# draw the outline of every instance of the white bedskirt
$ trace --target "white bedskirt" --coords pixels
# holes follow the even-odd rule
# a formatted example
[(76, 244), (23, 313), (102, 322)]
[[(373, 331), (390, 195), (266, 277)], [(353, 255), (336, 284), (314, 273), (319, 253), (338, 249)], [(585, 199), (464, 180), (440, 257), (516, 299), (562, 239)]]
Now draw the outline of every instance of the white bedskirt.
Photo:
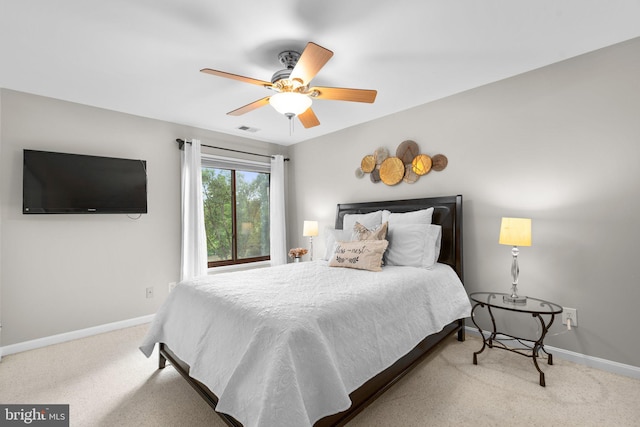
[(438, 264), (429, 270), (410, 267), (384, 267), (382, 272), (372, 272), (328, 266), (325, 261), (313, 261), (231, 273), (217, 274), (181, 283), (174, 289), (158, 312), (140, 348), (146, 356), (150, 356), (156, 343), (166, 343), (176, 355), (190, 366), (190, 375), (210, 388), (220, 399), (216, 410), (233, 416), (246, 427), (259, 426), (295, 427), (310, 426), (322, 417), (345, 410), (351, 405), (348, 394), (405, 355), (427, 336), (440, 331), (447, 324), (470, 315), (470, 302), (455, 272), (448, 265)]

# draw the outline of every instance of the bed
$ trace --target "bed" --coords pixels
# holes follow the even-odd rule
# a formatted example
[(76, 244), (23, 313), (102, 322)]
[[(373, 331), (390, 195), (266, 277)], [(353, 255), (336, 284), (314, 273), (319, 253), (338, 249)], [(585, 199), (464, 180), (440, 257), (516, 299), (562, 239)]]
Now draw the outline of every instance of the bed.
[(462, 195), (443, 197), (381, 202), (338, 204), (335, 227), (341, 230), (345, 221), (378, 212), (407, 213), (433, 208), (431, 221), (441, 227), (438, 262), (427, 269), (386, 264), (380, 272), (332, 267), (329, 259), (240, 272), (218, 274), (178, 284), (156, 315), (152, 325), (140, 348), (149, 358), (155, 346), (159, 344), (159, 368), (164, 368), (167, 360), (207, 402), (229, 426), (332, 426), (345, 424), (404, 375), (449, 335), (456, 333), (459, 341), (464, 340), (464, 319), (469, 315), (470, 305), (463, 287), (462, 238)]

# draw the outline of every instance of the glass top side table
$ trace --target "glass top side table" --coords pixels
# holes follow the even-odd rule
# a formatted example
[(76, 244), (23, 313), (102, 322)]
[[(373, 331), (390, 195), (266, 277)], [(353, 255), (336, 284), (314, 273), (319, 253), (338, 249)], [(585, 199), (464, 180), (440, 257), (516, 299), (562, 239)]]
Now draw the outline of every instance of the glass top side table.
[[(510, 294), (490, 292), (478, 292), (468, 295), (475, 304), (472, 309), (471, 318), (474, 324), (480, 333), (483, 343), (482, 348), (473, 354), (473, 363), (477, 366), (477, 355), (483, 352), (486, 347), (505, 349), (532, 358), (534, 365), (540, 376), (540, 386), (546, 386), (544, 373), (540, 368), (537, 360), (542, 350), (547, 356), (548, 365), (553, 365), (553, 356), (544, 349), (544, 339), (557, 314), (559, 314), (564, 310), (561, 306), (551, 302), (535, 298), (528, 297), (525, 303), (519, 303), (505, 302), (502, 297)], [(498, 332), (493, 311), (494, 309), (511, 311), (531, 315), (539, 320), (541, 327), (540, 336), (534, 340)], [(475, 320), (475, 311), (479, 308), (487, 308), (492, 324), (492, 331), (486, 337), (483, 330)], [(511, 348), (499, 340), (498, 334), (520, 342), (526, 348)]]

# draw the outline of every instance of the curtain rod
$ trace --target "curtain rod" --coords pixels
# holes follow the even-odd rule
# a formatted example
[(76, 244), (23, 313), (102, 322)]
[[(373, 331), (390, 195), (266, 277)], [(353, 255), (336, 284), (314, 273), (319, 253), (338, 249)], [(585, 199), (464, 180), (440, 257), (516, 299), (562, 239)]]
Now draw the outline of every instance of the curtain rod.
[[(202, 147), (204, 147), (222, 150), (251, 155), (270, 158), (275, 158), (271, 155), (267, 155), (238, 150), (221, 147), (211, 146), (212, 145), (201, 144)], [(175, 140), (177, 141), (179, 150), (184, 150), (184, 143), (191, 144), (191, 141), (186, 141), (179, 138)], [(284, 158), (284, 161), (289, 161), (289, 158)]]

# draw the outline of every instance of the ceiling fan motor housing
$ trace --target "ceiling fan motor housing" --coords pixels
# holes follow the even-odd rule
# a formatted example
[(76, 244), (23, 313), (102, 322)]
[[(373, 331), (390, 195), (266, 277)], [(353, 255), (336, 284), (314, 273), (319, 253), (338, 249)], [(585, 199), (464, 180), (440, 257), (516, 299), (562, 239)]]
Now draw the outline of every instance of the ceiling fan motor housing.
[(301, 55), (298, 51), (287, 50), (278, 54), (279, 61), (284, 67), (289, 69), (293, 69), (298, 61)]
[(285, 79), (289, 79), (292, 69), (281, 69), (283, 70), (276, 71), (273, 75), (271, 79), (271, 83), (275, 83), (281, 80)]
[(273, 83), (283, 79), (288, 79), (293, 69), (297, 63), (301, 55), (299, 52), (290, 50), (279, 52), (278, 57), (279, 61), (285, 68), (274, 73), (270, 81)]

